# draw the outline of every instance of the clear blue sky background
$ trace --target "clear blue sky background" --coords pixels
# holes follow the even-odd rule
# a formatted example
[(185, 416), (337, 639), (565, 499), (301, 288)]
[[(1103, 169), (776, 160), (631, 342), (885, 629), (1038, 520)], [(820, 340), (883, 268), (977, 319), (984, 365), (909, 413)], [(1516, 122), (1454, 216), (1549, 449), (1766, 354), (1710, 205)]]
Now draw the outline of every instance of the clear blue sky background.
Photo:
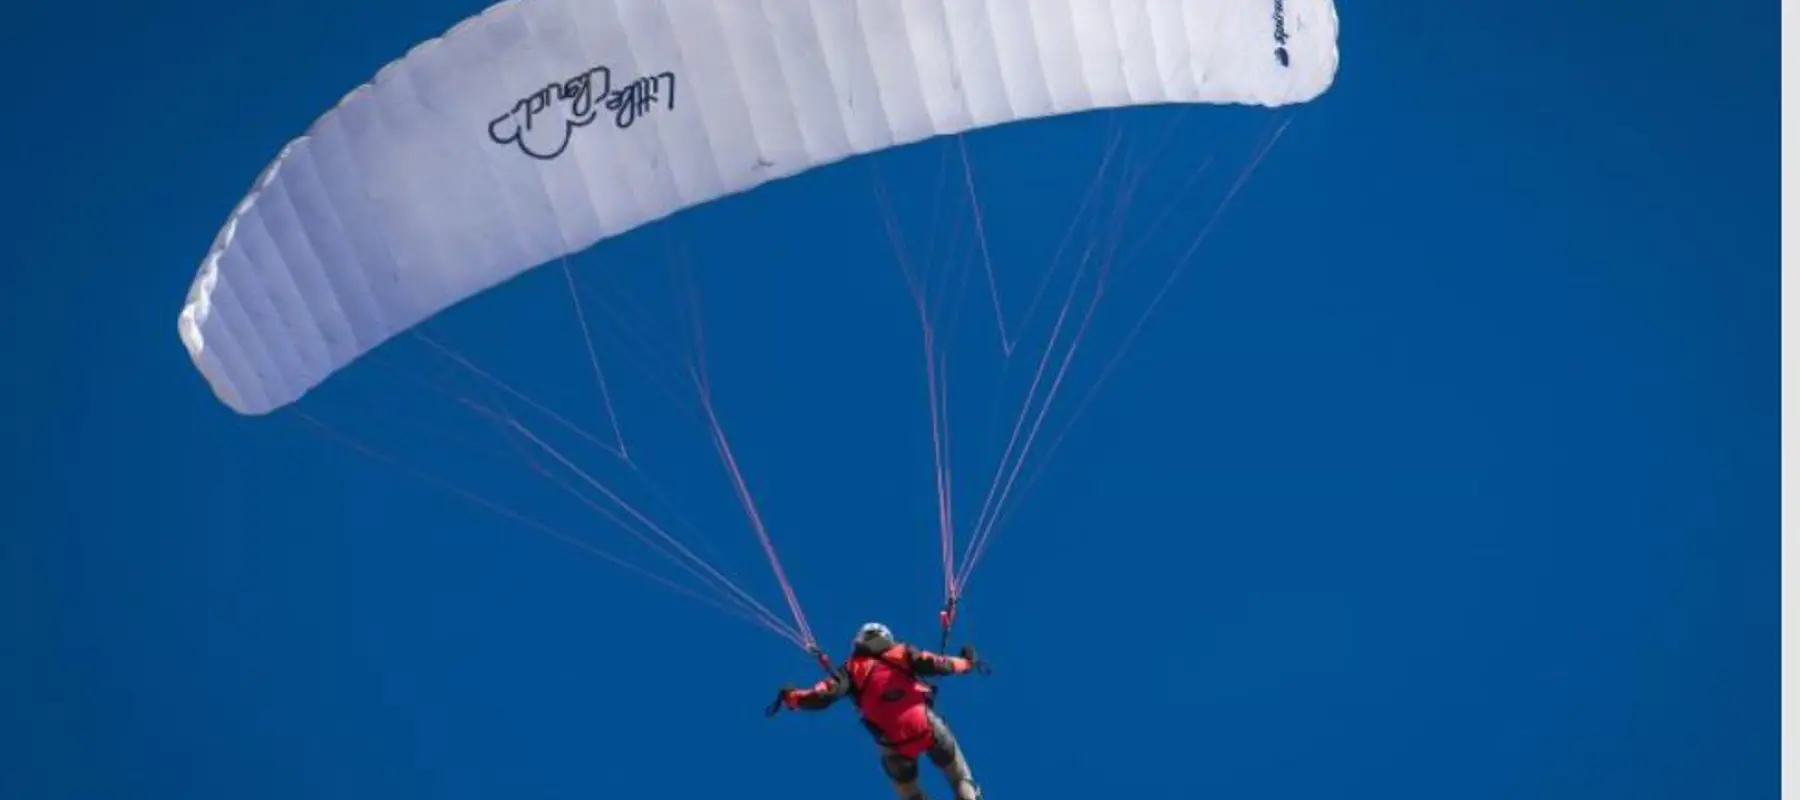
[[(975, 574), (965, 622), (998, 673), (949, 686), (944, 704), (992, 797), (1772, 797), (1778, 778), (1777, 10), (1772, 3), (1346, 3), (1337, 85), (1295, 121)], [(26, 798), (888, 797), (869, 744), (848, 713), (764, 720), (759, 712), (775, 686), (813, 674), (787, 644), (336, 447), (290, 417), (236, 418), (212, 398), (176, 340), (175, 316), (197, 261), (229, 209), (280, 145), (383, 63), (480, 8), (475, 0), (188, 3), (27, 4), (8, 11), (4, 38), (5, 340), (12, 343), (0, 418), (9, 458), (0, 580), (0, 796)], [(615, 265), (662, 278), (664, 233), (686, 242), (699, 274), (721, 407), (791, 574), (824, 644), (840, 649), (855, 624), (876, 617), (931, 643), (939, 585), (917, 335), (864, 171), (845, 167), (767, 188), (583, 257), (584, 281)], [(1107, 122), (1099, 116), (970, 137), (1012, 314), (1091, 172)], [(446, 315), (434, 332), (589, 427), (604, 426), (555, 271), (541, 271)], [(611, 548), (623, 540), (525, 472), (381, 422), (382, 411), (448, 424), (452, 415), (382, 398), (378, 370), (358, 368), (303, 408)], [(769, 604), (780, 601), (716, 466), (693, 433), (652, 421), (657, 396), (636, 372), (618, 369), (626, 433), (705, 532), (695, 540)], [(1274, 114), (1215, 108), (1195, 113), (1145, 189), (1145, 217), (1210, 153), (1227, 179)], [(955, 342), (959, 509), (980, 493), (993, 334), (972, 321)], [(932, 148), (881, 158), (914, 244), (927, 239)], [(1102, 328), (1102, 355), (1209, 205), (1182, 209)], [(1167, 128), (1169, 111), (1117, 117), (1141, 141)], [(436, 370), (417, 346), (390, 358)]]

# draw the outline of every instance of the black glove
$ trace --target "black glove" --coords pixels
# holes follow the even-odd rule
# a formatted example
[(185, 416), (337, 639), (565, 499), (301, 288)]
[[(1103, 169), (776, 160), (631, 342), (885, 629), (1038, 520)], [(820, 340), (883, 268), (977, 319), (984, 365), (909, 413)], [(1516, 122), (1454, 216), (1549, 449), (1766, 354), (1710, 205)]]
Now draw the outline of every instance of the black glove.
[(972, 645), (965, 644), (961, 649), (959, 653), (960, 657), (970, 662), (973, 669), (983, 675), (990, 674), (990, 670), (987, 664), (978, 657), (976, 652)]
[(765, 716), (772, 717), (779, 713), (785, 706), (790, 695), (798, 690), (791, 684), (784, 684), (773, 701), (767, 708), (765, 712)]

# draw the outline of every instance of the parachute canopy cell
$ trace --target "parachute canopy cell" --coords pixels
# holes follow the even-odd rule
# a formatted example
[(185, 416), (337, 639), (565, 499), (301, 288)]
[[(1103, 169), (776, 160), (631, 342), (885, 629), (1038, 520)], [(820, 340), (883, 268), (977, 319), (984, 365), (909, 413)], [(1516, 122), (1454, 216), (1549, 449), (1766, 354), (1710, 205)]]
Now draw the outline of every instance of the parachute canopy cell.
[(263, 414), (293, 402), (360, 355), (445, 308), (532, 268), (681, 210), (836, 161), (932, 137), (1021, 120), (1113, 107), (1171, 103), (1225, 103), (1276, 106), (1310, 101), (1328, 89), (1337, 69), (1337, 18), (1329, 0), (516, 0), (491, 7), (386, 66), (284, 148), (230, 215), (202, 262), (179, 317), (179, 336), (218, 398), (241, 414)]

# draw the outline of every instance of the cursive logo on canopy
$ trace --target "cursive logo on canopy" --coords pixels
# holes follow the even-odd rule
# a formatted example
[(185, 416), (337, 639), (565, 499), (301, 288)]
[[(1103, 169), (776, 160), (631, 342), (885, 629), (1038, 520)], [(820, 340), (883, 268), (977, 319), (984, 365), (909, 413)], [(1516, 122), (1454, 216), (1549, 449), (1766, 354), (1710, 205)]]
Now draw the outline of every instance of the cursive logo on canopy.
[(673, 110), (675, 103), (676, 76), (671, 72), (642, 77), (615, 87), (611, 68), (596, 66), (560, 82), (554, 82), (515, 102), (509, 110), (489, 123), (488, 132), (491, 140), (500, 145), (515, 144), (526, 155), (542, 160), (554, 160), (566, 150), (576, 129), (586, 127), (601, 116), (602, 109), (610, 114), (617, 129), (628, 128), (666, 99), (666, 108)]

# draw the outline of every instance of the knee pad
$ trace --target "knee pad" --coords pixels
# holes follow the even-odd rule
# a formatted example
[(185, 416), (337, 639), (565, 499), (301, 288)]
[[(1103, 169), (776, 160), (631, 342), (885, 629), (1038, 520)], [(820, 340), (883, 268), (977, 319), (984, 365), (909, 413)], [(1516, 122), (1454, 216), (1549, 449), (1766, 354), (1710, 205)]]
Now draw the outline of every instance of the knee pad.
[(928, 755), (934, 765), (941, 769), (949, 767), (955, 760), (955, 755), (954, 745), (946, 746), (941, 743), (929, 750)]
[(882, 757), (882, 764), (884, 771), (893, 782), (902, 784), (915, 782), (918, 777), (918, 766), (916, 760), (893, 754), (887, 754)]

